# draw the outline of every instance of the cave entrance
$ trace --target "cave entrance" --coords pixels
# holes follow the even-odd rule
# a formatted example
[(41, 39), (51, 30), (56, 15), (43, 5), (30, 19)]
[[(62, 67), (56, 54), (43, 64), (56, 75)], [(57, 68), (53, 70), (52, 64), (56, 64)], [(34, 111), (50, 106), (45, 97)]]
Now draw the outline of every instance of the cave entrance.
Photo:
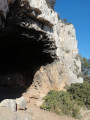
[[(30, 29), (28, 30), (24, 28), (16, 27), (12, 29), (7, 27), (7, 29), (1, 31), (0, 38), (0, 86), (2, 86), (12, 88), (15, 90), (21, 89), (20, 90), (20, 92), (16, 91), (14, 92), (19, 93), (18, 95), (22, 94), (32, 83), (33, 81), (34, 75), (41, 66), (53, 62), (56, 57), (55, 52), (56, 49), (54, 41), (49, 40), (48, 36), (44, 33), (40, 31), (37, 31), (33, 29)], [(15, 93), (14, 96), (15, 98)]]

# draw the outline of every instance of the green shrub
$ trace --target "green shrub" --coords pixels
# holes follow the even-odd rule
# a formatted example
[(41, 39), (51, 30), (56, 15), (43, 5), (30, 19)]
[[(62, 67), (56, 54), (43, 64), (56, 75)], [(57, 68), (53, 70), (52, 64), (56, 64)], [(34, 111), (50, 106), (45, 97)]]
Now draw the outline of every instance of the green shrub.
[(74, 100), (71, 100), (70, 96), (68, 92), (60, 91), (55, 91), (53, 90), (49, 92), (46, 96), (47, 97), (44, 97), (45, 102), (43, 104), (41, 107), (42, 109), (52, 111), (60, 115), (65, 114), (65, 115), (69, 115), (75, 118), (78, 118), (79, 114), (79, 108)]
[(86, 75), (84, 75), (84, 81), (89, 82), (90, 84), (90, 76)]
[(67, 25), (71, 25), (73, 23), (66, 23)]
[(77, 74), (77, 78), (82, 77), (83, 79), (83, 75), (82, 72), (80, 72)]
[(90, 83), (86, 82), (85, 82), (81, 84), (80, 83), (74, 84), (70, 84), (72, 85), (67, 87), (67, 91), (66, 92), (62, 91), (55, 91), (53, 90), (49, 92), (48, 93), (44, 98), (45, 101), (41, 107), (42, 109), (52, 111), (60, 115), (68, 115), (75, 118), (80, 118), (80, 109), (81, 105), (82, 107), (86, 106), (89, 110), (90, 108)]
[(89, 110), (90, 108), (90, 83), (86, 82), (85, 82), (81, 84), (76, 83), (78, 84), (72, 84), (67, 90), (68, 93), (70, 94), (71, 98), (72, 99), (76, 101), (78, 105), (84, 106), (85, 105)]

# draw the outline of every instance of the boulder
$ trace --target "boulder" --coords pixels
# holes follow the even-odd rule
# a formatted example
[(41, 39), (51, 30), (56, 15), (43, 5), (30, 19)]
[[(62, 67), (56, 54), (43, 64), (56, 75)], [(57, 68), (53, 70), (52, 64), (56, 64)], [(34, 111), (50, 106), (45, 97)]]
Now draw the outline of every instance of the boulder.
[(15, 112), (16, 110), (16, 101), (11, 99), (6, 99), (4, 100), (0, 103), (1, 108), (2, 107), (3, 107), (7, 108), (12, 111)]
[(16, 99), (17, 106), (17, 110), (25, 110), (26, 108), (26, 99), (23, 97), (19, 98)]

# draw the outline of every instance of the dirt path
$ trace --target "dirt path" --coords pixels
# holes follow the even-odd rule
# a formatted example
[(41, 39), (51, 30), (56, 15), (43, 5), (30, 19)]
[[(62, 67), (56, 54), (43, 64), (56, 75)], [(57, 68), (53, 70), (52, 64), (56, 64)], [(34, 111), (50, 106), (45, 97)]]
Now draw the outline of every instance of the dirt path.
[[(31, 103), (27, 103), (27, 110), (26, 111), (22, 111), (12, 112), (5, 108), (0, 107), (0, 120), (77, 120), (72, 118), (71, 118), (67, 116), (59, 116), (54, 113), (40, 109), (41, 108), (36, 107), (35, 103), (36, 101), (37, 100), (33, 99), (29, 102)], [(87, 111), (83, 112), (83, 118), (80, 120), (90, 120), (90, 111)]]
[(41, 108), (36, 107), (35, 102), (34, 98), (32, 101), (31, 99), (31, 102), (27, 104), (27, 108), (29, 108), (26, 110), (33, 113), (33, 120), (75, 120), (75, 119), (65, 116), (59, 116), (54, 113), (40, 109)]
[(37, 107), (36, 108), (35, 101), (37, 100), (32, 99), (30, 103), (27, 103), (27, 110), (26, 111), (22, 111), (12, 112), (9, 110), (5, 108), (1, 107), (0, 108), (0, 120), (75, 120), (71, 118), (70, 117), (60, 116), (59, 116), (53, 113), (46, 111), (43, 110)]

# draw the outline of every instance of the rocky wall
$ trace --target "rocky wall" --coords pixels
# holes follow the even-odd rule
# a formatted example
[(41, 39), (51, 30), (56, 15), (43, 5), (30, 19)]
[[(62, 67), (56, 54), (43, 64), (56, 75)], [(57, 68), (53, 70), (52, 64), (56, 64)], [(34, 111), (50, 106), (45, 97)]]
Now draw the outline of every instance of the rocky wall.
[[(54, 50), (53, 47), (53, 43), (50, 48), (50, 44), (49, 43), (50, 50), (48, 50), (48, 51), (53, 58), (54, 56), (54, 60), (52, 63), (48, 63), (44, 65), (40, 66), (40, 68), (35, 72), (32, 85), (28, 89), (28, 93), (32, 95), (32, 94), (41, 93), (45, 93), (49, 91), (50, 89), (61, 90), (68, 84), (75, 83), (82, 83), (83, 81), (82, 77), (80, 76), (81, 72), (81, 64), (80, 60), (78, 56), (77, 42), (76, 37), (75, 30), (72, 24), (67, 25), (69, 24), (62, 23), (62, 21), (58, 19), (58, 17), (57, 13), (52, 10), (53, 9), (48, 8), (47, 4), (45, 0), (19, 0), (13, 1), (15, 0), (9, 0), (11, 1), (5, 0), (3, 3), (3, 0), (1, 0), (0, 5), (0, 16), (1, 14), (0, 22), (1, 26), (0, 29), (4, 29), (9, 26), (10, 30), (12, 28), (13, 30), (13, 25), (18, 27), (18, 26), (23, 29), (27, 29), (28, 32), (25, 33), (22, 29), (23, 32), (21, 34), (30, 39), (32, 37), (31, 33), (29, 36), (29, 31), (34, 29), (35, 30), (42, 33), (47, 34), (48, 38), (46, 41), (54, 41)], [(44, 40), (42, 39), (41, 39), (42, 41)], [(52, 52), (49, 51), (51, 50)]]

